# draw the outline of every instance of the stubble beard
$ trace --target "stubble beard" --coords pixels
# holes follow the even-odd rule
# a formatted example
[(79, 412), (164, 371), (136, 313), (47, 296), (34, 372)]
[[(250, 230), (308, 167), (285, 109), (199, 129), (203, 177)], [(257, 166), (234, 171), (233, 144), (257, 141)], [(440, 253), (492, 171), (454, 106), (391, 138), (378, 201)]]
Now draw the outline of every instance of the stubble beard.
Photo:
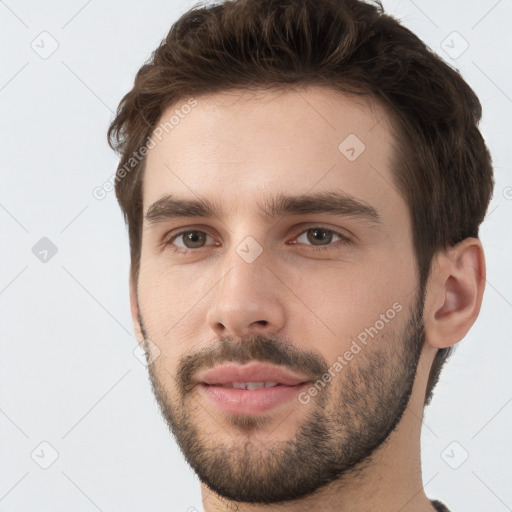
[[(271, 415), (229, 415), (213, 418), (208, 413), (190, 384), (192, 375), (199, 367), (230, 361), (242, 364), (254, 360), (272, 364), (292, 365), (322, 375), (330, 366), (317, 354), (300, 355), (287, 353), (287, 347), (276, 338), (257, 335), (243, 341), (224, 338), (214, 347), (181, 360), (175, 376), (154, 364), (148, 365), (151, 384), (162, 414), (187, 461), (203, 483), (220, 496), (235, 502), (271, 504), (299, 499), (312, 494), (334, 481), (340, 481), (370, 465), (375, 452), (385, 442), (401, 420), (410, 398), (424, 341), (423, 308), (423, 294), (419, 292), (415, 307), (410, 310), (407, 324), (400, 334), (398, 344), (388, 330), (368, 343), (328, 386), (311, 399), (308, 412), (293, 436), (285, 441), (272, 440), (271, 431), (262, 441), (257, 434), (274, 420)], [(220, 432), (223, 438), (229, 437), (225, 431), (234, 431), (233, 436), (223, 443), (208, 433), (212, 430)], [(170, 393), (164, 382), (172, 382), (178, 390)], [(141, 327), (146, 339), (147, 332), (140, 317)], [(298, 401), (289, 414), (302, 405)], [(277, 421), (274, 430), (287, 419)], [(224, 428), (218, 426), (225, 422), (231, 425)]]

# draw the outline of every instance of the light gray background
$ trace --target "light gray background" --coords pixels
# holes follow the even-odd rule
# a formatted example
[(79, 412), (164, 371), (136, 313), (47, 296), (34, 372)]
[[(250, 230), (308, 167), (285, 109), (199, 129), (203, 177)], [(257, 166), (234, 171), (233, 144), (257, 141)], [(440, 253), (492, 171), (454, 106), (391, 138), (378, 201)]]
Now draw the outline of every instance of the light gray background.
[[(135, 73), (179, 16), (196, 2), (185, 0), (120, 1), (76, 0), (46, 2), (0, 0), (0, 28), (3, 60), (0, 69), (1, 143), (0, 227), (2, 236), (2, 263), (0, 267), (0, 511), (173, 511), (202, 510), (198, 480), (187, 466), (161, 418), (147, 379), (147, 370), (132, 352), (136, 346), (129, 314), (128, 287), (129, 256), (127, 235), (113, 191), (100, 202), (91, 193), (114, 173), (117, 159), (107, 146), (105, 132), (120, 99), (130, 89)], [(511, 374), (512, 281), (510, 272), (512, 200), (511, 153), (512, 86), (510, 25), (512, 20), (512, 0), (430, 1), (388, 0), (383, 5), (461, 72), (480, 97), (485, 112), (481, 128), (494, 157), (496, 190), (481, 233), (488, 265), (488, 281), (480, 317), (444, 371), (431, 406), (426, 411), (422, 441), (423, 473), (427, 495), (441, 499), (456, 512), (512, 510), (511, 446), (512, 395)], [(47, 236), (59, 251), (44, 263), (32, 253), (33, 245)]]

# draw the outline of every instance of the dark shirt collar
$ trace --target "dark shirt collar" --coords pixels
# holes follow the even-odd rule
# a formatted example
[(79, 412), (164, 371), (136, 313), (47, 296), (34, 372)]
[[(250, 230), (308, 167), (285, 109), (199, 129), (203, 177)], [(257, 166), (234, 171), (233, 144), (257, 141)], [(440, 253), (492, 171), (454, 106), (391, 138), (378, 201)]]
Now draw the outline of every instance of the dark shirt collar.
[(435, 500), (431, 502), (433, 503), (432, 504), (437, 511), (440, 512), (450, 512), (447, 507), (440, 502), (436, 500)]

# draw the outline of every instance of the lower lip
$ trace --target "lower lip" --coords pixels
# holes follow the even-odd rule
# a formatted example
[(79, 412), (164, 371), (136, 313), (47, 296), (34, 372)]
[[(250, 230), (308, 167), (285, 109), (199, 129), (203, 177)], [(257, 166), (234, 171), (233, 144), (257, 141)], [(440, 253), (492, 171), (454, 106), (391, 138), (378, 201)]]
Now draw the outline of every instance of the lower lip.
[(199, 385), (200, 390), (205, 394), (208, 399), (224, 412), (238, 414), (257, 414), (265, 412), (297, 397), (298, 393), (306, 387), (307, 383), (292, 386), (280, 385), (268, 388), (262, 388), (249, 390), (230, 388), (219, 386), (203, 384)]

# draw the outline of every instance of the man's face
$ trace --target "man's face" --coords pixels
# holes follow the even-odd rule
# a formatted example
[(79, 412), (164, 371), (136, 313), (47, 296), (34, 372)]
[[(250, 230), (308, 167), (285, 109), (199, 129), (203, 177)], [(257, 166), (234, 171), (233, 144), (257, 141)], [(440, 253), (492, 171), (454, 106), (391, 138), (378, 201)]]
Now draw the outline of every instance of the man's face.
[[(408, 402), (423, 341), (422, 304), (412, 243), (410, 217), (402, 194), (397, 191), (390, 166), (393, 152), (391, 134), (381, 109), (321, 87), (305, 91), (254, 93), (235, 91), (197, 98), (197, 105), (165, 134), (148, 153), (143, 187), (144, 223), (137, 298), (152, 384), (162, 411), (186, 458), (204, 483), (218, 493), (235, 501), (274, 502), (301, 497), (336, 479), (364, 461), (368, 462), (400, 419)], [(210, 202), (215, 215), (179, 205), (156, 201), (164, 199)], [(233, 381), (267, 382), (268, 389), (233, 389)], [(207, 373), (210, 369), (230, 365), (234, 373)], [(174, 105), (160, 120), (165, 123), (181, 105)], [(265, 374), (255, 363), (270, 366)], [(277, 368), (286, 371), (286, 376), (271, 371)]]

